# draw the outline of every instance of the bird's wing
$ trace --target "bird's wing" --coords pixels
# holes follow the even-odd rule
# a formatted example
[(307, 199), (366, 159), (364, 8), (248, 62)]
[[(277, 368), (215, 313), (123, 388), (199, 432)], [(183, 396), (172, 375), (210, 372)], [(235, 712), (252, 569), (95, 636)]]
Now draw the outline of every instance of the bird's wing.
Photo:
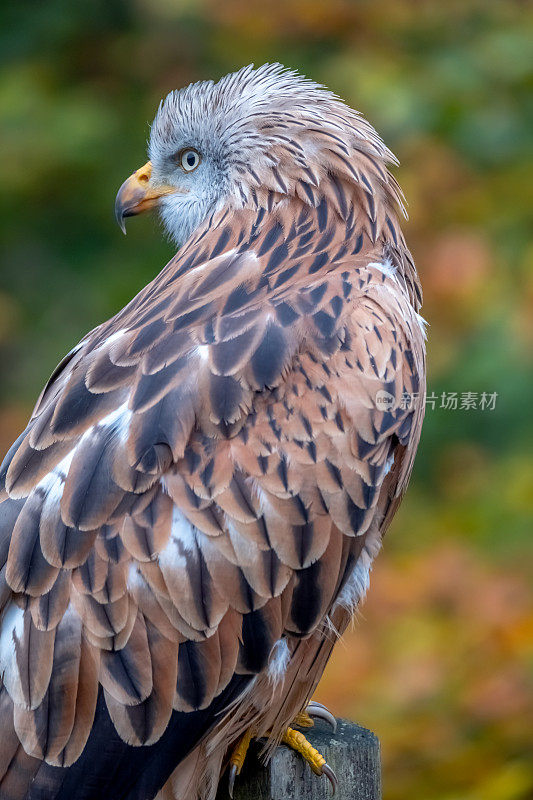
[[(117, 732), (131, 746), (157, 743), (179, 713), (181, 732), (188, 730), (185, 718), (215, 706), (266, 667), (274, 644), (285, 635), (305, 636), (322, 622), (349, 576), (354, 557), (383, 503), (383, 486), (392, 506), (405, 484), (419, 436), (421, 403), (401, 403), (403, 393), (418, 394), (424, 370), (422, 337), (416, 316), (396, 283), (391, 267), (371, 266), (340, 242), (344, 239), (319, 209), (303, 209), (296, 217), (283, 208), (272, 210), (269, 226), (243, 212), (199, 234), (125, 310), (87, 336), (60, 365), (41, 397), (28, 426), (6, 456), (1, 473), (6, 498), (0, 505), (0, 600), (3, 611), (0, 647), (2, 719), (14, 735), (0, 747), (0, 771), (8, 781), (18, 739), (31, 757), (64, 767), (78, 759), (103, 702)], [(378, 390), (393, 396), (394, 408), (376, 406)], [(190, 732), (189, 749), (205, 730), (209, 720)], [(188, 750), (173, 751), (167, 774)]]

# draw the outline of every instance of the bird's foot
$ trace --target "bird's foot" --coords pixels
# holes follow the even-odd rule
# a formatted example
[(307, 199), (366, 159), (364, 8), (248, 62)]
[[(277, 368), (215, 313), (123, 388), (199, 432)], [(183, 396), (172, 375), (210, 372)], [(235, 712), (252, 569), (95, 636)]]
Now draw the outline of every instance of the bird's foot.
[[(336, 774), (323, 757), (311, 744), (301, 732), (289, 727), (283, 735), (281, 742), (300, 754), (317, 776), (325, 775), (330, 782), (334, 795), (338, 784)], [(228, 794), (233, 798), (235, 779), (241, 772), (250, 743), (253, 737), (253, 732), (249, 728), (236, 745), (230, 758)], [(336, 731), (336, 720), (326, 707), (319, 703), (312, 701), (305, 709), (296, 716), (293, 724), (305, 728), (313, 727), (315, 718), (320, 718), (326, 720)]]
[(285, 732), (281, 741), (292, 749), (299, 753), (302, 757), (309, 765), (314, 773), (318, 776), (325, 775), (330, 782), (334, 795), (338, 784), (338, 781), (334, 771), (327, 763), (323, 756), (316, 750), (301, 732), (289, 727)]
[(248, 729), (239, 740), (234, 748), (230, 758), (229, 767), (228, 790), (230, 797), (233, 798), (234, 785), (236, 777), (240, 774), (245, 760), (250, 743), (253, 737), (252, 729)]

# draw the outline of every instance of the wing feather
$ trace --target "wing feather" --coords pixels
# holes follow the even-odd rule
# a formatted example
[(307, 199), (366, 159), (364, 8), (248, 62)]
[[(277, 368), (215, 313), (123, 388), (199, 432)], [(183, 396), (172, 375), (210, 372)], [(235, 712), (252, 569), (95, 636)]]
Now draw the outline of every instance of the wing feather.
[(35, 757), (53, 763), (68, 742), (74, 725), (80, 663), (82, 626), (79, 617), (72, 611), (67, 611), (58, 624), (54, 641), (54, 649), (52, 667), (49, 684), (43, 698), (37, 707), (31, 709), (15, 703), (14, 710), (14, 726), (17, 734), (27, 753)]

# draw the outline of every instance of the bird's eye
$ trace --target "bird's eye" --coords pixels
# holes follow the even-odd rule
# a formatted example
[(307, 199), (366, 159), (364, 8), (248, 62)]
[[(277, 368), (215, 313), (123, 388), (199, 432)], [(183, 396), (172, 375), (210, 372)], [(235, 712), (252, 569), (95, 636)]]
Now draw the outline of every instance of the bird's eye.
[(188, 148), (180, 152), (179, 157), (179, 163), (182, 168), (185, 172), (191, 172), (195, 170), (198, 166), (201, 159), (199, 154), (196, 150)]

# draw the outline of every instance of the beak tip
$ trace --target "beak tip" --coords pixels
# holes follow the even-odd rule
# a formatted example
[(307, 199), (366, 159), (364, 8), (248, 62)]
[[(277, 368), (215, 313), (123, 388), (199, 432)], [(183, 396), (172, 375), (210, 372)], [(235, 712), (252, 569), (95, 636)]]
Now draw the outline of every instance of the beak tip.
[(126, 235), (126, 230), (125, 217), (123, 213), (123, 209), (121, 204), (117, 201), (115, 205), (115, 218), (116, 222), (124, 235)]

